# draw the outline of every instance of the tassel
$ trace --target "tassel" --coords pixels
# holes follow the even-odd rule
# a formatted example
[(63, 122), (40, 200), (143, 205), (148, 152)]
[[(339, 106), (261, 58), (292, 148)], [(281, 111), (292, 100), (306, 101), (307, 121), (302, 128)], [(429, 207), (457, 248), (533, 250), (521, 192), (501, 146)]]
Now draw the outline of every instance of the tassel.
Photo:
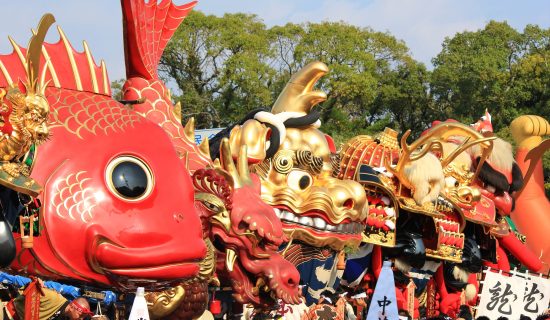
[(213, 291), (212, 295), (212, 299), (210, 305), (210, 312), (214, 315), (220, 314), (221, 312), (221, 301), (216, 299), (215, 296), (215, 291)]
[(407, 310), (410, 316), (414, 319), (415, 311), (414, 305), (415, 295), (415, 289), (416, 287), (412, 279), (411, 279), (408, 285), (407, 286)]
[(338, 257), (337, 268), (339, 270), (345, 270), (346, 262), (346, 256), (344, 251), (340, 251), (338, 254), (337, 259)]

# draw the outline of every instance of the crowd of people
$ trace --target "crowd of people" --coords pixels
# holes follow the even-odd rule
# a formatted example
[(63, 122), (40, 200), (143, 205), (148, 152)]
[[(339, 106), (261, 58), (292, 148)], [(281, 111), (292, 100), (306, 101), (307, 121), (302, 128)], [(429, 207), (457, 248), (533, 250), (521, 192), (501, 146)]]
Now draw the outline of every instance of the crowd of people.
[[(90, 303), (86, 297), (78, 297), (70, 301), (57, 291), (47, 288), (41, 279), (35, 279), (21, 290), (9, 290), (9, 300), (2, 302), (2, 309), (0, 313), (0, 320), (22, 320), (28, 318), (27, 313), (32, 313), (32, 318), (42, 320), (74, 320), (91, 319), (102, 320), (109, 319), (104, 316), (95, 315), (91, 310)], [(38, 307), (34, 309), (27, 304), (32, 304), (35, 298), (39, 302)]]

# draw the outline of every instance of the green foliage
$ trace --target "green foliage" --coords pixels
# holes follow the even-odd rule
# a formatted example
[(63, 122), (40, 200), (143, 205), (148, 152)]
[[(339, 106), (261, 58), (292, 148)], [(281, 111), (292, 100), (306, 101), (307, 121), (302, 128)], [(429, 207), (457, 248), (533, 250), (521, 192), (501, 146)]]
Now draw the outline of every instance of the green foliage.
[[(513, 119), (522, 114), (535, 114), (550, 119), (550, 31), (530, 24), (520, 33), (505, 22), (491, 21), (479, 31), (458, 33), (444, 40), (441, 51), (433, 60), (433, 72), (412, 58), (405, 43), (388, 34), (339, 22), (292, 24), (268, 28), (257, 16), (245, 14), (225, 14), (222, 18), (193, 11), (178, 30), (166, 49), (160, 63), (159, 73), (173, 89), (173, 97), (182, 103), (183, 120), (194, 115), (199, 128), (226, 126), (239, 120), (251, 109), (271, 106), (284, 86), (295, 72), (311, 61), (320, 60), (329, 65), (330, 73), (319, 81), (317, 87), (328, 93), (328, 100), (320, 105), (323, 131), (332, 135), (338, 144), (358, 134), (371, 134), (381, 131), (386, 126), (402, 132), (411, 128), (413, 137), (417, 136), (434, 120), (456, 119), (464, 123), (473, 123), (488, 109), (492, 116), (495, 132), (512, 142), (508, 127)], [(546, 186), (550, 194), (550, 154), (544, 160)], [(113, 94), (120, 92), (119, 83), (113, 83)]]
[(216, 127), (226, 125), (239, 119), (251, 109), (261, 106), (267, 106), (272, 100), (272, 94), (268, 87), (274, 71), (266, 62), (265, 58), (270, 55), (269, 38), (265, 25), (254, 15), (238, 14), (227, 14), (222, 17), (207, 16), (200, 12), (192, 12), (177, 31), (164, 52), (159, 67), (160, 74), (167, 80), (176, 84), (180, 92), (174, 97), (182, 103), (182, 115), (185, 121), (192, 116), (197, 118), (199, 127)]
[(318, 60), (325, 62), (331, 70), (328, 76), (322, 78), (318, 86), (330, 94), (328, 100), (321, 105), (323, 123), (328, 124), (324, 129), (330, 134), (347, 138), (385, 119), (393, 120), (384, 122), (398, 129), (412, 128), (418, 129), (427, 127), (424, 104), (429, 98), (427, 91), (429, 75), (425, 67), (412, 59), (405, 44), (388, 34), (340, 23), (327, 22), (321, 23), (289, 24), (268, 29), (256, 16), (241, 14), (227, 14), (222, 17), (208, 16), (195, 11), (178, 30), (168, 46), (161, 60), (160, 73), (169, 83), (175, 83), (179, 91), (175, 98), (182, 103), (184, 116), (195, 116), (199, 127), (225, 126), (242, 118), (249, 110), (260, 107), (270, 107), (292, 74), (311, 61)]
[(113, 99), (119, 101), (123, 99), (122, 87), (123, 87), (125, 81), (124, 79), (120, 79), (111, 82), (111, 90)]
[(548, 117), (550, 110), (550, 73), (549, 59), (550, 55), (550, 30), (542, 30), (535, 26), (527, 26), (522, 34), (517, 31), (504, 22), (491, 21), (481, 30), (474, 32), (463, 32), (445, 40), (442, 51), (432, 60), (435, 66), (432, 77), (431, 88), (436, 103), (444, 114), (467, 123), (474, 122), (487, 108), (492, 115), (493, 125), (496, 130), (509, 125), (514, 118), (522, 114), (535, 114)]

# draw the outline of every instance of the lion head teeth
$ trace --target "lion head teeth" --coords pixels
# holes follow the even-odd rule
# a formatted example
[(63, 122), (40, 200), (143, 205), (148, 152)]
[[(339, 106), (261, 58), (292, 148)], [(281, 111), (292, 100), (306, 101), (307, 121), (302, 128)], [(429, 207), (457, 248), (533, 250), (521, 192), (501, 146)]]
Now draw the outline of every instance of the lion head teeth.
[(364, 227), (362, 224), (355, 222), (346, 223), (342, 223), (337, 225), (333, 225), (328, 223), (323, 219), (319, 217), (315, 217), (301, 216), (295, 214), (289, 211), (277, 208), (273, 208), (275, 213), (279, 219), (286, 223), (290, 223), (308, 227), (322, 231), (326, 231), (339, 233), (346, 234), (359, 234), (363, 231)]

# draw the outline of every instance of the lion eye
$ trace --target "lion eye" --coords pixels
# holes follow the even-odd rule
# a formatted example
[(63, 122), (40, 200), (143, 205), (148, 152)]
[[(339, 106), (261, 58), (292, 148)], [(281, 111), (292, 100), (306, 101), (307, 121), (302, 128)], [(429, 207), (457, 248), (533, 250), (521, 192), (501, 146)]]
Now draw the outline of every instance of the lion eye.
[(312, 185), (313, 181), (313, 180), (310, 174), (304, 171), (298, 170), (294, 170), (288, 174), (287, 180), (288, 186), (295, 189), (304, 190), (308, 188)]
[(459, 185), (459, 183), (455, 178), (451, 177), (446, 177), (445, 180), (446, 186), (449, 187), (458, 187)]

